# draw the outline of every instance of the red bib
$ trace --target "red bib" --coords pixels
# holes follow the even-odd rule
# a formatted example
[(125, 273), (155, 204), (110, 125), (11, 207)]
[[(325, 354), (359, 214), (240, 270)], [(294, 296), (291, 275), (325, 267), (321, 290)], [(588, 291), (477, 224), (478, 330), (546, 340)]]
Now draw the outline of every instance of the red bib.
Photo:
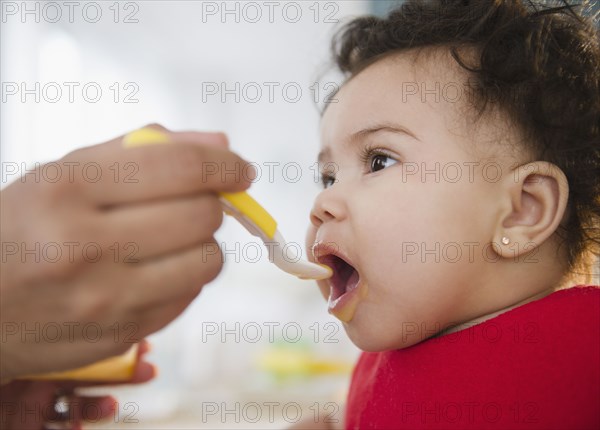
[(484, 322), (458, 332), (427, 340), (405, 349), (373, 353), (363, 353), (355, 368), (347, 402), (346, 425), (348, 429), (556, 429), (600, 429), (600, 287), (575, 287), (555, 292), (539, 300), (528, 303)]

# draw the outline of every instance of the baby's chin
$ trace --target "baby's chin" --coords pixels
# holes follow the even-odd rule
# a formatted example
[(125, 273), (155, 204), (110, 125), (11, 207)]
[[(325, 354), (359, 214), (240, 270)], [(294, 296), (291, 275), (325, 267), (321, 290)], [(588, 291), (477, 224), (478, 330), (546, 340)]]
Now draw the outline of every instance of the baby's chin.
[[(418, 337), (413, 334), (408, 334), (403, 332), (397, 333), (388, 333), (384, 336), (382, 332), (382, 327), (387, 327), (395, 325), (393, 324), (382, 324), (378, 317), (372, 318), (364, 307), (359, 306), (353, 318), (348, 322), (341, 321), (348, 336), (355, 346), (366, 352), (377, 352), (401, 349), (414, 345), (425, 339)], [(329, 299), (330, 291), (330, 287), (326, 281), (317, 281), (320, 292), (326, 301)]]
[(380, 339), (377, 335), (367, 336), (360, 334), (350, 326), (344, 322), (344, 327), (346, 332), (353, 344), (361, 350), (367, 352), (378, 352), (403, 349), (414, 345), (420, 342), (421, 340), (412, 339), (404, 341), (400, 339)]
[[(391, 330), (392, 326), (398, 328), (398, 324), (382, 324), (378, 317), (369, 315), (364, 308), (359, 307), (353, 319), (346, 323), (342, 323), (347, 334), (353, 344), (363, 351), (368, 352), (378, 352), (402, 349), (412, 346), (426, 339), (428, 336), (422, 337), (413, 333), (406, 333), (401, 330)], [(391, 328), (386, 331), (386, 327)]]

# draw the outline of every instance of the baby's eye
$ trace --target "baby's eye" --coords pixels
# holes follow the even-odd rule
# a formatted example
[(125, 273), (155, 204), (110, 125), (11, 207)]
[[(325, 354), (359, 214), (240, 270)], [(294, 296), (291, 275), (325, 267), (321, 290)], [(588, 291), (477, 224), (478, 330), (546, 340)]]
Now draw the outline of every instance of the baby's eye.
[(333, 185), (336, 181), (336, 180), (334, 176), (329, 174), (324, 173), (322, 174), (321, 175), (321, 180), (323, 187), (323, 188), (327, 188)]
[(377, 154), (372, 157), (371, 162), (370, 168), (372, 172), (375, 172), (383, 169), (397, 162), (390, 157), (386, 155), (382, 154)]
[(380, 150), (375, 150), (367, 148), (362, 155), (362, 159), (369, 173), (373, 173), (384, 169), (388, 167), (398, 162), (392, 156), (385, 153)]

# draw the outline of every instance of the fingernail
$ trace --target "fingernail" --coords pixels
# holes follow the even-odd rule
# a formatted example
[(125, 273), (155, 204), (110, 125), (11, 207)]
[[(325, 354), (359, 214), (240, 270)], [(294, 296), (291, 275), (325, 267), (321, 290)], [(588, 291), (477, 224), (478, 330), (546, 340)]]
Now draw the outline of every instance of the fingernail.
[(188, 131), (181, 132), (177, 132), (173, 134), (173, 138), (176, 142), (180, 142), (195, 143), (201, 145), (206, 145), (213, 146), (229, 148), (229, 144), (228, 139), (226, 134), (222, 132), (210, 132)]

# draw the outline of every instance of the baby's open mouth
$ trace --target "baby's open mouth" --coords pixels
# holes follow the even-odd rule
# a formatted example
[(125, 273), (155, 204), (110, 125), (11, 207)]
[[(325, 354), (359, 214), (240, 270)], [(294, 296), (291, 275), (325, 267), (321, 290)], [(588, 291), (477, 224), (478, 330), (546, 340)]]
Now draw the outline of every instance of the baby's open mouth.
[(313, 255), (319, 263), (329, 266), (332, 270), (333, 274), (328, 280), (323, 282), (328, 282), (330, 289), (330, 293), (328, 303), (328, 311), (333, 315), (344, 323), (348, 323), (353, 319), (359, 305), (367, 296), (368, 287), (365, 281), (361, 279), (359, 272), (347, 257), (340, 253), (337, 247), (327, 243), (320, 242), (315, 244), (312, 249)]
[(329, 302), (330, 300), (330, 307), (344, 295), (349, 292), (355, 289), (359, 282), (360, 278), (357, 270), (352, 265), (342, 258), (334, 254), (328, 254), (318, 258), (319, 262), (332, 268), (333, 272), (332, 276), (328, 281), (331, 288)]

